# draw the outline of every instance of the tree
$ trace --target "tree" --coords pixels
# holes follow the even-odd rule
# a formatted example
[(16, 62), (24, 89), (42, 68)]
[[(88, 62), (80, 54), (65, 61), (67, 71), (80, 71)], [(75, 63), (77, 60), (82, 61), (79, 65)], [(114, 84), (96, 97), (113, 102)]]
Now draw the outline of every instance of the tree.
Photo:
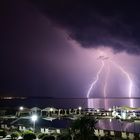
[(7, 132), (1, 129), (0, 130), (0, 136), (5, 137), (7, 133), (5, 133)]
[(64, 135), (66, 134), (62, 134), (58, 136), (57, 139), (60, 140), (71, 140), (71, 136), (68, 134)]
[(110, 137), (106, 136), (104, 137), (103, 137), (99, 140), (112, 140)]
[(92, 116), (84, 116), (76, 120), (72, 123), (72, 130), (74, 134), (77, 134), (78, 139), (81, 140), (88, 140), (92, 137), (90, 136), (94, 136), (94, 133), (95, 125), (97, 122), (97, 120)]
[(48, 134), (42, 133), (41, 132), (38, 136), (39, 139), (41, 139), (47, 135)]
[(31, 131), (27, 130), (29, 131), (25, 131), (23, 134), (23, 139), (26, 140), (31, 140), (36, 139), (36, 135)]
[(43, 137), (42, 140), (55, 140), (55, 137), (53, 136), (47, 136), (47, 135)]
[(12, 140), (13, 139), (17, 139), (19, 137), (19, 133), (17, 132), (13, 132), (11, 135)]

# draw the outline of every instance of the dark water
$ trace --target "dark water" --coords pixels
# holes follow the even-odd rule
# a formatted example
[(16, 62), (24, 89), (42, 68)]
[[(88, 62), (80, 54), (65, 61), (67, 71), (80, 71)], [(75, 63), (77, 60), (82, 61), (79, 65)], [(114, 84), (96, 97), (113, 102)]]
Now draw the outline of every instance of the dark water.
[[(99, 119), (96, 125), (96, 129), (110, 130), (121, 131), (133, 132), (140, 133), (140, 122), (130, 122), (122, 121), (115, 119), (109, 120), (111, 119), (101, 119), (100, 121)], [(40, 129), (41, 128), (58, 128), (62, 129), (63, 128), (67, 128), (71, 126), (71, 124), (73, 121), (67, 118), (63, 118), (65, 119), (56, 119), (52, 121), (45, 120), (43, 119), (39, 119), (36, 123), (36, 129), (37, 127), (39, 131)], [(32, 126), (32, 124), (31, 120), (26, 120), (27, 122), (22, 125), (27, 126), (24, 124), (28, 124), (28, 126)], [(20, 121), (17, 123), (21, 124), (23, 123), (23, 119), (20, 123)]]
[[(68, 118), (55, 119), (51, 121), (52, 120), (47, 120), (39, 118), (36, 122), (36, 128), (40, 129), (41, 128), (67, 128), (71, 126), (72, 120)], [(33, 122), (29, 119), (22, 119), (18, 120), (15, 124), (14, 122), (14, 125), (18, 125), (21, 126), (19, 125), (23, 126), (28, 127), (26, 128), (33, 126)]]
[(140, 122), (131, 122), (123, 121), (115, 119), (109, 120), (111, 119), (103, 119), (99, 120), (96, 126), (98, 128), (106, 130), (106, 129), (109, 130), (121, 131), (134, 132), (140, 133)]
[[(135, 132), (140, 133), (140, 122), (130, 122), (122, 121), (114, 119), (110, 120), (111, 119), (101, 119), (100, 121), (99, 119), (96, 125), (96, 129), (111, 130), (120, 131)], [(42, 125), (41, 123), (40, 125), (41, 121), (39, 123), (38, 121), (38, 126), (41, 125), (43, 127), (47, 127), (62, 128), (69, 128), (67, 127), (71, 126), (72, 120), (68, 119), (64, 118), (66, 119), (59, 119), (61, 120), (57, 119), (52, 121), (43, 121)]]
[[(109, 107), (116, 106), (130, 106), (130, 99), (121, 99), (122, 98), (106, 99), (102, 98), (90, 99), (86, 100), (88, 99), (74, 98), (67, 98), (63, 99), (55, 98), (49, 99), (43, 98), (39, 99), (35, 98), (30, 98), (26, 99), (22, 99), (4, 100), (0, 100), (0, 107), (15, 107), (19, 106), (34, 107), (34, 106), (42, 108), (48, 107), (65, 108), (76, 108), (80, 106), (84, 107), (82, 108), (88, 108), (86, 107), (93, 108), (104, 108), (108, 109)], [(139, 98), (137, 99), (131, 99), (133, 101), (134, 107), (140, 107), (140, 100)], [(88, 106), (88, 105), (90, 101), (90, 106)]]

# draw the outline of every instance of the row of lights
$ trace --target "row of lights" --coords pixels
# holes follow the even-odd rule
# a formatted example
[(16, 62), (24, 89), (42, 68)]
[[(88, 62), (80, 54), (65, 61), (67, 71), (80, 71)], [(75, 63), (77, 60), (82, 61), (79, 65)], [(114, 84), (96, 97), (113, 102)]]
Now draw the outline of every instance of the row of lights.
[[(35, 126), (37, 119), (38, 121), (38, 116), (35, 114), (31, 116), (31, 119), (33, 123), (33, 130), (35, 133)], [(23, 111), (24, 109), (24, 107), (22, 106), (18, 108), (20, 109), (18, 110)], [(79, 110), (82, 110), (82, 107), (78, 107)], [(51, 113), (53, 110), (53, 108), (50, 108)]]
[[(24, 110), (24, 108), (25, 107), (21, 106), (19, 108), (20, 111)], [(80, 106), (77, 108), (80, 110), (82, 110), (82, 107)], [(53, 108), (50, 108), (51, 113), (53, 110)]]

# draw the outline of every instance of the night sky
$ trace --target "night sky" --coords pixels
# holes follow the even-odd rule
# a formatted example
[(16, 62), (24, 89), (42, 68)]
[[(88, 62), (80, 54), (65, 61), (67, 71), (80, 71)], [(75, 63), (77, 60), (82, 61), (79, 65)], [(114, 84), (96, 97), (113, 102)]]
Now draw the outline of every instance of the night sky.
[(107, 67), (110, 66), (110, 75), (108, 79), (107, 92), (107, 96), (120, 96), (128, 96), (127, 90), (128, 82), (126, 76), (118, 70), (115, 67), (110, 61), (113, 61), (123, 67), (130, 75), (133, 82), (133, 97), (140, 97), (140, 36), (140, 10), (138, 1), (106, 0), (99, 1), (87, 0), (84, 1), (72, 0), (6, 0), (1, 0), (0, 3), (0, 69), (0, 95), (5, 96), (36, 96), (59, 97), (86, 97), (87, 92), (99, 69), (102, 61), (98, 59), (100, 56), (109, 57), (109, 59), (105, 61), (105, 67), (102, 72), (99, 80), (93, 92), (92, 98), (93, 96), (103, 97), (102, 88), (104, 85), (107, 73)]

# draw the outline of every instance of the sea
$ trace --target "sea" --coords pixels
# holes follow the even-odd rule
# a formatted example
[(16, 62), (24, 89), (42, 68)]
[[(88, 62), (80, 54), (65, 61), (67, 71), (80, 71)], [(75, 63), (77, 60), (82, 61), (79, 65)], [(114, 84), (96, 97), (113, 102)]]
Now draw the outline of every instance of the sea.
[[(13, 99), (9, 98), (3, 99), (0, 100), (0, 107), (14, 107), (23, 106), (31, 108), (32, 107), (46, 108), (47, 107), (64, 108), (77, 108), (80, 106), (83, 108), (95, 108), (95, 109), (99, 108), (103, 108), (107, 110), (108, 109), (114, 106), (124, 106), (133, 107), (137, 108), (140, 107), (140, 98), (130, 98), (132, 99), (126, 98), (115, 97), (109, 98), (89, 98), (91, 99), (83, 98), (57, 98), (39, 97), (23, 97), (21, 98), (15, 98)], [(133, 106), (130, 105), (133, 103)]]

